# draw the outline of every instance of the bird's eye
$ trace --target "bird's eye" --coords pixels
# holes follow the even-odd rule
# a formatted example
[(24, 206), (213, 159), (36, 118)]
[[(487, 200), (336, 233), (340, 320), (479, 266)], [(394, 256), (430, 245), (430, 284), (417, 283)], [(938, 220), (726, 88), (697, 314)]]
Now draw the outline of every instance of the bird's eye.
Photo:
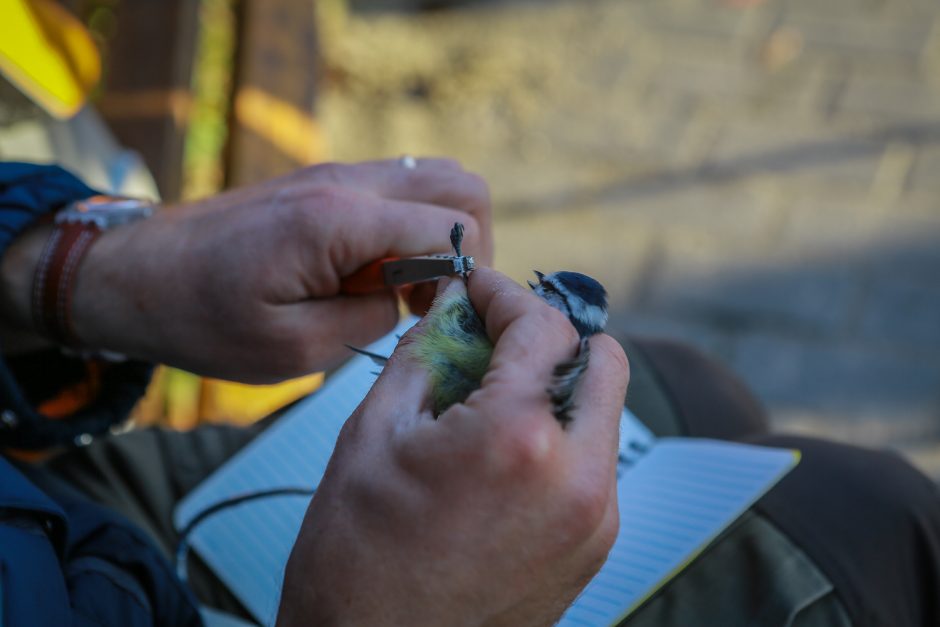
[(553, 283), (546, 281), (542, 281), (539, 286), (546, 292), (558, 293), (558, 290)]

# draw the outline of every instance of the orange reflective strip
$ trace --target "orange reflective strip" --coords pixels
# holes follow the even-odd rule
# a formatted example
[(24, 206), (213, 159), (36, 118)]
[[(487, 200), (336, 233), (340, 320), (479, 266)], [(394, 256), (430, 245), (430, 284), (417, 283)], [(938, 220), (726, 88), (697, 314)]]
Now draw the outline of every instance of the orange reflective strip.
[(245, 87), (238, 91), (235, 101), (235, 116), (238, 122), (270, 143), (280, 151), (300, 163), (307, 164), (322, 161), (326, 155), (326, 140), (322, 129), (309, 113), (286, 101), (253, 87)]
[(86, 377), (81, 381), (60, 391), (56, 396), (41, 403), (38, 407), (38, 411), (49, 418), (56, 419), (66, 418), (81, 409), (87, 406), (97, 398), (100, 391), (103, 366), (100, 362), (91, 361), (86, 363)]
[(107, 92), (98, 104), (98, 108), (104, 116), (112, 119), (131, 118), (160, 117), (166, 115), (172, 115), (175, 126), (182, 127), (189, 118), (192, 106), (192, 96), (186, 89), (176, 89), (155, 89), (125, 92)]

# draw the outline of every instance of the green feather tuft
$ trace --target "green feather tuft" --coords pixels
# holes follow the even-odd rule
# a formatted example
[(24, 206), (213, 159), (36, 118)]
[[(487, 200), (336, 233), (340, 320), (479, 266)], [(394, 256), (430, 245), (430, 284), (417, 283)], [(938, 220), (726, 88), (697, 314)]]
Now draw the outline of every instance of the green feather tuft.
[(493, 350), (482, 322), (465, 294), (457, 292), (445, 295), (434, 302), (425, 322), (421, 333), (410, 346), (413, 356), (429, 371), (431, 386), (431, 398), (435, 415), (439, 415), (452, 405), (464, 401), (472, 392), (480, 387), (481, 381), (489, 365)]

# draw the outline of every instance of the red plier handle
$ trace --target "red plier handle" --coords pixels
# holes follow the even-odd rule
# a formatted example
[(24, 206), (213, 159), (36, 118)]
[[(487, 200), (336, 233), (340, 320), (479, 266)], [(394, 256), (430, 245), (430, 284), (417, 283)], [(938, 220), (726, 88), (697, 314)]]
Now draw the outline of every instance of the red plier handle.
[(446, 276), (465, 275), (475, 268), (474, 257), (437, 255), (406, 258), (387, 258), (369, 263), (341, 281), (340, 292), (346, 295), (363, 295), (393, 287), (398, 287), (437, 279)]

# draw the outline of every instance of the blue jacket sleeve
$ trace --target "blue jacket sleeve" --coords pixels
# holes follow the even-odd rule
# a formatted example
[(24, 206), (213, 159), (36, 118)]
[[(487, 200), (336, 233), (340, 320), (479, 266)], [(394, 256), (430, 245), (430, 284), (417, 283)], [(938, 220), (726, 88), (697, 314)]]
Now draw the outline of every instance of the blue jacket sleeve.
[(44, 214), (60, 209), (71, 201), (89, 197), (98, 193), (57, 165), (42, 165), (14, 162), (0, 163), (0, 252), (4, 251), (15, 238), (19, 234)]
[(142, 532), (114, 513), (94, 504), (40, 468), (17, 468), (0, 457), (0, 616), (5, 626), (62, 625), (97, 627), (151, 627), (162, 626), (197, 627), (202, 624), (193, 596), (176, 577), (170, 565)]
[[(0, 447), (38, 449), (71, 444), (78, 436), (99, 434), (126, 418), (133, 406), (146, 389), (152, 369), (151, 365), (132, 361), (110, 366), (102, 373), (101, 392), (94, 401), (65, 420), (51, 420), (36, 411), (37, 398), (25, 390), (37, 388), (17, 376), (19, 362), (24, 360), (0, 358), (0, 411), (5, 419), (0, 422)], [(58, 210), (70, 202), (91, 196), (98, 193), (59, 166), (7, 162), (0, 164), (0, 256), (16, 237), (42, 216)], [(56, 391), (58, 381), (74, 372), (81, 359), (53, 350), (41, 355), (43, 388)]]

